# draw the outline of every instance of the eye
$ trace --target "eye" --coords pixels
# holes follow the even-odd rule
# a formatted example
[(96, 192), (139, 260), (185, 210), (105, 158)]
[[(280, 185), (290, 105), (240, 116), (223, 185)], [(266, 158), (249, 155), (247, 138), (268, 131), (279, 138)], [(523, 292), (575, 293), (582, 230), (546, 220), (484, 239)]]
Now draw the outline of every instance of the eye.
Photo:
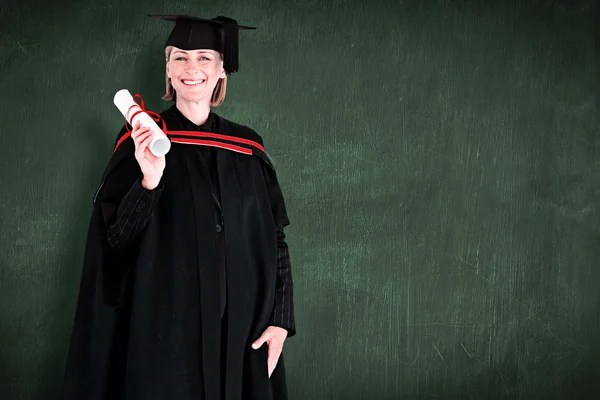
[(185, 60), (185, 57), (181, 56), (179, 57), (178, 57), (175, 59), (176, 61)]
[(204, 60), (209, 61), (210, 61), (210, 58), (209, 58), (205, 56), (201, 56), (200, 59), (204, 61)]

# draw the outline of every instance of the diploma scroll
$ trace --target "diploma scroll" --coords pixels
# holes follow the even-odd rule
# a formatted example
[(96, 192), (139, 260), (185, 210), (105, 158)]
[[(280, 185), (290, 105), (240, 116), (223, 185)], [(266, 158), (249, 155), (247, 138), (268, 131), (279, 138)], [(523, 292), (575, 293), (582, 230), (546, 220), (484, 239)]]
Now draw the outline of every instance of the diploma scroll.
[(114, 103), (125, 118), (128, 123), (132, 126), (139, 121), (141, 126), (150, 128), (153, 137), (149, 147), (152, 153), (158, 157), (164, 156), (170, 150), (171, 142), (154, 120), (135, 102), (130, 92), (126, 89), (122, 89), (117, 92), (114, 97)]

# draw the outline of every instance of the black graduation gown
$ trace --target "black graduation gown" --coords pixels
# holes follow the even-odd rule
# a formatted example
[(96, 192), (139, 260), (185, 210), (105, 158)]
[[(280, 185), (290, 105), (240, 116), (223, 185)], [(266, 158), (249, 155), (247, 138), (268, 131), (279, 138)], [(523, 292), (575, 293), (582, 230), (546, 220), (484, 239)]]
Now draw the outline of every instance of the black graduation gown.
[[(287, 399), (283, 357), (269, 380), (267, 366), (268, 345), (254, 351), (251, 346), (269, 324), (276, 292), (276, 226), (286, 226), (289, 222), (275, 171), (266, 158), (220, 149), (216, 151), (226, 266), (227, 303), (226, 322), (227, 330), (221, 335), (218, 235), (215, 228), (215, 205), (207, 169), (195, 145), (174, 143), (166, 157), (166, 167), (158, 189), (159, 200), (138, 204), (137, 208), (152, 207), (151, 217), (140, 221), (144, 228), (124, 245), (114, 247), (108, 246), (107, 227), (114, 220), (121, 201), (142, 176), (133, 154), (133, 141), (129, 138), (120, 143), (104, 173), (101, 185), (96, 195), (88, 233), (78, 301), (68, 357), (62, 398), (66, 400), (142, 400), (163, 399), (188, 400)], [(211, 112), (205, 128), (222, 134), (251, 140), (262, 144), (261, 136), (249, 128), (229, 121)], [(169, 131), (181, 129), (178, 119), (179, 112), (174, 106), (161, 114)], [(222, 358), (225, 363), (225, 376), (221, 376)], [(221, 354), (222, 343), (226, 349), (226, 355)], [(117, 140), (126, 132), (123, 128)]]

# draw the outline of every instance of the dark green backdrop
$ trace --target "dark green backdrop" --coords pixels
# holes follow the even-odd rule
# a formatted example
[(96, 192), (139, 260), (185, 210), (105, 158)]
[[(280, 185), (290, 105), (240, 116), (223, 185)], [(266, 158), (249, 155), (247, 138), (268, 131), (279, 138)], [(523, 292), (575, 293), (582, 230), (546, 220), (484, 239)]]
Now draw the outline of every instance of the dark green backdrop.
[(0, 10), (0, 79), (1, 83), (0, 192), (0, 399), (57, 399), (75, 305), (91, 201), (122, 120), (111, 98), (121, 87), (143, 95), (149, 108), (158, 111), (168, 106), (160, 98), (164, 89), (163, 44), (172, 25), (145, 17), (146, 13), (185, 13), (209, 17), (224, 14), (260, 29), (241, 35), (241, 70), (231, 78), (226, 103), (217, 112), (259, 131), (277, 165), (292, 221), (288, 231), (295, 277), (298, 336), (286, 343), (291, 400), (468, 399), (591, 398), (600, 392), (600, 138), (597, 103), (599, 63), (595, 58), (594, 1), (311, 1), (157, 1), (12, 1)]

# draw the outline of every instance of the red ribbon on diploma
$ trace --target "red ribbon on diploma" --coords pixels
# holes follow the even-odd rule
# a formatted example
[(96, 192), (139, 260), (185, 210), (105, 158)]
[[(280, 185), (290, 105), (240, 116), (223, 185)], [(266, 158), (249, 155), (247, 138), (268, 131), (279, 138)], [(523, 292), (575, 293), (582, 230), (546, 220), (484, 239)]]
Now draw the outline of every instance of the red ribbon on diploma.
[[(133, 121), (134, 117), (139, 114), (143, 112), (147, 113), (156, 123), (161, 122), (162, 126), (162, 130), (167, 136), (167, 132), (165, 123), (161, 116), (158, 113), (145, 109), (145, 104), (141, 95), (136, 93), (133, 97), (134, 101), (139, 97), (139, 103), (135, 102), (141, 108), (130, 117), (130, 121)], [(127, 132), (119, 140), (115, 146), (114, 151), (118, 148), (120, 144), (130, 136), (132, 132), (126, 125), (131, 123), (125, 118), (125, 125)], [(132, 108), (136, 107), (136, 105), (133, 105), (128, 109), (127, 114), (131, 111)]]

